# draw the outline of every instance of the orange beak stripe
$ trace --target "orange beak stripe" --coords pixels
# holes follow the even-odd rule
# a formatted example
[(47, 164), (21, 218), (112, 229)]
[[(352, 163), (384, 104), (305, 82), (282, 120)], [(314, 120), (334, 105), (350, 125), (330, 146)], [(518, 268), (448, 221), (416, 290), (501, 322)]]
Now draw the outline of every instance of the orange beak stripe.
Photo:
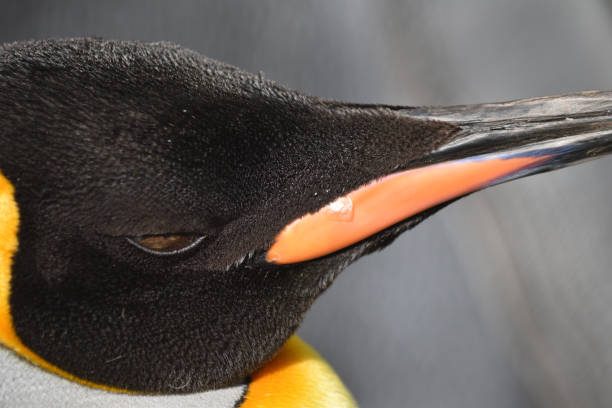
[(266, 254), (266, 261), (277, 264), (291, 264), (310, 260), (330, 254), (360, 241), (386, 228), (434, 206), (468, 193), (478, 190), (495, 181), (547, 160), (552, 156), (544, 156), (500, 158), (500, 157), (478, 160), (458, 160), (395, 173), (365, 185), (336, 200), (314, 213), (308, 214), (290, 223), (276, 236), (275, 241)]

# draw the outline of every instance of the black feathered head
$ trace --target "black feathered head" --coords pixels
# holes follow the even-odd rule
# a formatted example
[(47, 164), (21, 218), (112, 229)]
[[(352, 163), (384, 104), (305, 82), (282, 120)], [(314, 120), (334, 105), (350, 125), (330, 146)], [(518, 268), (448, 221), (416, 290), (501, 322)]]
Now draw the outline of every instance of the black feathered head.
[[(168, 378), (188, 375), (190, 382), (181, 392), (209, 389), (241, 380), (273, 355), (295, 330), (307, 309), (343, 268), (364, 254), (389, 244), (398, 234), (449, 201), (490, 184), (549, 169), (611, 150), (609, 115), (581, 115), (582, 127), (554, 120), (535, 122), (515, 119), (535, 112), (528, 103), (467, 108), (421, 109), (341, 103), (307, 96), (173, 45), (80, 39), (18, 43), (0, 47), (0, 171), (13, 188), (19, 221), (15, 229), (18, 247), (12, 254), (5, 318), (19, 343), (56, 368), (91, 383), (137, 391), (176, 392)], [(385, 176), (467, 159), (472, 163), (525, 158), (524, 164), (482, 179), (469, 188), (447, 194), (339, 246), (296, 261), (282, 262), (268, 250), (283, 240), (281, 233), (340, 198), (359, 199), (349, 195)], [(601, 107), (610, 95), (592, 94), (574, 97), (575, 106)], [(565, 102), (566, 111), (551, 109), (549, 117), (579, 115)], [(447, 171), (429, 183), (457, 184)], [(335, 224), (331, 228), (340, 235), (350, 234)], [(578, 140), (588, 130), (600, 135)], [(290, 242), (307, 242), (300, 234)], [(107, 365), (117, 354), (123, 357)]]

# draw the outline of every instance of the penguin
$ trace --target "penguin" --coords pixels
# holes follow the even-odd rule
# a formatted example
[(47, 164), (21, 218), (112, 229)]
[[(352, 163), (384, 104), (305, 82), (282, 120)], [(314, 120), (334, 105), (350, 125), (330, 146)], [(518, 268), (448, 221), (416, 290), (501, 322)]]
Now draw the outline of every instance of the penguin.
[(596, 91), (491, 104), (445, 107), (411, 107), (340, 102), (307, 95), (170, 43), (145, 43), (83, 38), (19, 42), (0, 46), (0, 341), (11, 354), (1, 358), (19, 367), (39, 367), (79, 384), (117, 393), (148, 394), (151, 399), (167, 394), (212, 395), (226, 390), (232, 406), (355, 406), (354, 401), (333, 371), (314, 350), (293, 335), (312, 303), (352, 261), (389, 245), (398, 236), (453, 201), (490, 186), (602, 156), (612, 151), (612, 92)]

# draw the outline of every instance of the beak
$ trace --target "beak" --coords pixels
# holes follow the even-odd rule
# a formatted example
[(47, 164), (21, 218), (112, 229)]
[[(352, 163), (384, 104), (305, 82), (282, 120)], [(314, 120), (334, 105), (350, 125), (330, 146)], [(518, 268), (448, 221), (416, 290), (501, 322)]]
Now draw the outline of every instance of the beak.
[(612, 91), (594, 91), (569, 95), (528, 99), (502, 103), (445, 107), (401, 108), (398, 113), (415, 119), (443, 121), (453, 124), (459, 129), (450, 142), (432, 151), (418, 163), (404, 170), (373, 181), (336, 200), (314, 213), (308, 214), (288, 224), (276, 237), (266, 256), (268, 262), (279, 264), (303, 262), (327, 255), (356, 243), (391, 226), (438, 205), (493, 185), (534, 174), (557, 169), (612, 153)]

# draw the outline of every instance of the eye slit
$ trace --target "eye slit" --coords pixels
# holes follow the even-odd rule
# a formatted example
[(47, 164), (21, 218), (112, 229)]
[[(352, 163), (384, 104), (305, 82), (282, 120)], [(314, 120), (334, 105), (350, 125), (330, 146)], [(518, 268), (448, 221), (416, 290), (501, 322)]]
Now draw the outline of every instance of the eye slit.
[(174, 234), (170, 235), (157, 235), (141, 236), (132, 238), (128, 237), (127, 239), (131, 244), (148, 253), (156, 255), (171, 255), (184, 252), (198, 245), (198, 244), (206, 237), (186, 234)]

